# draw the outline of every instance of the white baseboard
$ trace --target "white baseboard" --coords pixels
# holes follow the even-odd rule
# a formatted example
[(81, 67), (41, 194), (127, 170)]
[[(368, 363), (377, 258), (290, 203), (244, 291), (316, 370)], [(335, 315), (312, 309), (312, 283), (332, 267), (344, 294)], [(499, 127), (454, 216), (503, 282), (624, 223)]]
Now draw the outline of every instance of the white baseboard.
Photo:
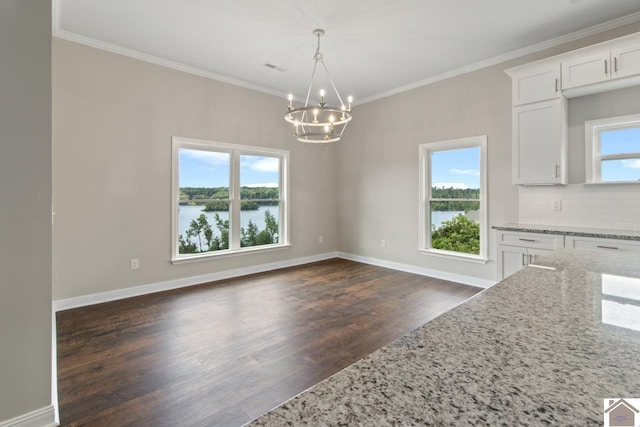
[(63, 299), (53, 301), (53, 309), (55, 312), (138, 296), (196, 285), (209, 282), (233, 278), (237, 277), (310, 263), (338, 257), (337, 252), (329, 252), (321, 254), (265, 264), (258, 265), (202, 275), (132, 287)]
[(59, 425), (55, 420), (54, 410), (53, 406), (47, 406), (5, 421), (0, 421), (0, 427), (54, 427)]
[(484, 279), (437, 270), (341, 252), (329, 252), (326, 253), (283, 261), (253, 266), (219, 272), (138, 286), (63, 299), (53, 301), (53, 308), (54, 312), (91, 305), (180, 288), (252, 274), (290, 267), (337, 257), (387, 268), (464, 284), (482, 288), (488, 288), (497, 282)]
[(401, 271), (459, 283), (481, 288), (488, 288), (492, 286), (497, 282), (489, 280), (438, 270), (384, 260), (357, 255), (338, 251), (337, 256), (345, 259), (364, 263)]
[(59, 416), (57, 372), (57, 331), (56, 312), (52, 308), (52, 330), (51, 353), (51, 401), (54, 412), (54, 417), (55, 425), (59, 425), (60, 420)]

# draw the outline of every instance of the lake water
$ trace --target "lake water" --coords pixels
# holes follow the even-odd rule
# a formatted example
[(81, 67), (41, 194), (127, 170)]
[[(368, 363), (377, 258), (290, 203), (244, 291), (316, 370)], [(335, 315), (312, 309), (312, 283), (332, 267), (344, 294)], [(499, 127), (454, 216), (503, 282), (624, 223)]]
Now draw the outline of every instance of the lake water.
[[(214, 216), (217, 212), (222, 220), (229, 220), (229, 211), (215, 212), (203, 212), (204, 206), (195, 206), (181, 205), (179, 208), (179, 234), (186, 236), (186, 232), (189, 228), (191, 221), (197, 219), (201, 214), (205, 214), (214, 232), (214, 236), (221, 235), (215, 226)], [(250, 220), (261, 230), (265, 229), (265, 211), (269, 210), (271, 214), (275, 217), (276, 221), (279, 221), (279, 206), (260, 206), (258, 210), (241, 211), (240, 219), (241, 227), (246, 228)]]
[[(186, 237), (186, 231), (189, 227), (190, 222), (195, 219), (201, 214), (205, 214), (212, 227), (215, 236), (219, 235), (217, 228), (215, 228), (214, 212), (202, 212), (203, 206), (187, 206), (183, 205), (179, 207), (179, 233)], [(250, 219), (261, 230), (265, 229), (264, 215), (265, 210), (269, 210), (278, 222), (279, 220), (279, 210), (278, 206), (260, 206), (258, 210), (245, 211), (241, 211), (241, 227), (246, 228)], [(459, 214), (464, 214), (464, 211), (435, 211), (431, 213), (432, 219), (432, 223), (438, 228), (443, 222), (451, 219)], [(226, 211), (222, 212), (217, 212), (223, 220), (227, 220), (230, 214)]]
[(435, 225), (436, 229), (440, 227), (441, 224), (445, 221), (451, 220), (451, 219), (460, 214), (465, 214), (465, 211), (432, 211), (431, 216), (432, 224)]

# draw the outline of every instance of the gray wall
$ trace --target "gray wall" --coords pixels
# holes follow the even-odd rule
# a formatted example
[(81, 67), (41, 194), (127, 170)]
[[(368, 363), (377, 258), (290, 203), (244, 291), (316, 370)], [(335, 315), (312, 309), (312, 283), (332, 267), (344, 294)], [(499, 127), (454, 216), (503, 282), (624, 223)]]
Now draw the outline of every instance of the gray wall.
[[(495, 233), (490, 232), (489, 251), (491, 261), (485, 265), (432, 257), (418, 253), (418, 146), (422, 143), (486, 134), (488, 138), (488, 217), (490, 226), (518, 220), (518, 187), (511, 185), (511, 82), (504, 69), (631, 33), (640, 31), (640, 24), (633, 24), (520, 58), (366, 104), (354, 109), (354, 119), (347, 138), (338, 147), (339, 174), (338, 233), (340, 250), (353, 254), (492, 280), (496, 278), (495, 249)], [(591, 100), (571, 101), (578, 115), (602, 109), (624, 96), (624, 105), (636, 104), (632, 93), (599, 95)], [(584, 163), (584, 149), (580, 150), (573, 117), (570, 159), (571, 179), (584, 172), (584, 164), (580, 169), (579, 162)], [(386, 248), (380, 248), (380, 239), (386, 240)]]
[(51, 3), (44, 0), (2, 0), (0, 4), (0, 240), (0, 416), (0, 422), (51, 405), (51, 135)]
[[(56, 217), (53, 239), (54, 300), (340, 250), (348, 253), (493, 280), (496, 276), (494, 232), (490, 232), (489, 253), (491, 261), (485, 265), (429, 257), (418, 253), (418, 144), (482, 134), (488, 134), (489, 225), (518, 220), (518, 187), (511, 185), (511, 83), (503, 69), (638, 31), (640, 24), (634, 24), (356, 107), (353, 120), (342, 142), (327, 147), (295, 143), (282, 118), (283, 100), (274, 97), (68, 42), (54, 39), (54, 114), (53, 193)], [(174, 135), (291, 150), (291, 235), (293, 247), (289, 250), (174, 266), (170, 264), (170, 138)], [(570, 154), (571, 179), (581, 171), (572, 165), (582, 155), (574, 148)], [(129, 270), (129, 258), (140, 258), (141, 270)], [(319, 234), (325, 235), (325, 244), (318, 244)], [(256, 123), (246, 124), (246, 117), (256, 118)], [(387, 240), (386, 248), (380, 248), (380, 239)]]
[[(490, 280), (495, 278), (495, 266), (493, 262), (483, 265), (432, 257), (418, 253), (418, 188), (418, 144), (488, 134), (488, 168), (489, 222), (494, 223), (506, 222), (517, 218), (517, 189), (511, 185), (510, 80), (502, 71), (503, 67), (492, 67), (430, 85), (361, 106), (354, 113), (354, 123), (348, 138), (339, 148), (340, 175), (339, 210), (339, 247), (345, 252), (412, 265), (458, 273)], [(489, 256), (495, 260), (493, 247), (489, 246)], [(380, 239), (386, 240), (386, 248), (380, 248)]]
[[(337, 165), (335, 145), (310, 145), (297, 142), (283, 118), (286, 107), (286, 100), (54, 38), (53, 83), (54, 146), (53, 161), (53, 197), (56, 214), (53, 238), (53, 298), (59, 299), (194, 276), (335, 251), (337, 247), (336, 176)], [(178, 136), (290, 150), (291, 187), (290, 192), (290, 232), (292, 247), (284, 250), (178, 265), (170, 264), (171, 220), (171, 136)], [(140, 258), (140, 270), (130, 271), (130, 258)], [(318, 235), (324, 235), (324, 243), (318, 243)]]

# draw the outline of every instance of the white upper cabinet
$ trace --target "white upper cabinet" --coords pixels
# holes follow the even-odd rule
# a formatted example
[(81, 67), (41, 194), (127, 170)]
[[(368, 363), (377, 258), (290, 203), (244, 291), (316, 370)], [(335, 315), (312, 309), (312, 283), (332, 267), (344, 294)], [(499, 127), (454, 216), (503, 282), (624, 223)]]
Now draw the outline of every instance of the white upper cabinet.
[(640, 84), (640, 32), (605, 42), (505, 70), (512, 80), (512, 129), (513, 183), (523, 185), (567, 184), (567, 98), (624, 88)]
[(560, 97), (560, 64), (547, 64), (536, 67), (529, 67), (517, 70), (510, 74), (512, 78), (512, 97), (513, 105), (519, 105), (541, 101), (555, 99)]
[(611, 49), (596, 51), (582, 50), (562, 60), (562, 89), (567, 91), (566, 96), (578, 96), (615, 89), (640, 83), (640, 43)]
[(604, 51), (581, 55), (562, 62), (562, 86), (563, 90), (588, 85), (605, 81), (610, 79), (611, 69), (611, 57), (609, 49)]
[(626, 46), (611, 50), (611, 54), (613, 65), (612, 78), (619, 78), (640, 75), (640, 44), (633, 44), (635, 45)]
[(512, 180), (513, 184), (532, 185), (566, 184), (567, 146), (567, 100), (563, 96), (559, 99), (517, 106), (513, 107), (512, 122), (513, 141), (512, 154), (512, 161), (513, 173)]

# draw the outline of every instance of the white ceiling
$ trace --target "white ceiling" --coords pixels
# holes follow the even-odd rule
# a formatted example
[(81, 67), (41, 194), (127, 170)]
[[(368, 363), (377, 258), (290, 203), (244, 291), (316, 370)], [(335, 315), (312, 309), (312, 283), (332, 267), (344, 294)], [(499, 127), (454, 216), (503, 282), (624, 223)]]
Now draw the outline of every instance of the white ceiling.
[[(300, 99), (305, 95), (311, 72), (316, 45), (313, 28), (323, 28), (327, 32), (320, 42), (326, 64), (342, 96), (354, 95), (357, 104), (416, 87), (444, 76), (525, 53), (527, 47), (540, 48), (554, 43), (540, 44), (549, 40), (567, 41), (590, 32), (640, 20), (640, 0), (240, 0), (230, 1), (208, 0), (54, 0), (54, 35), (67, 39), (137, 57), (265, 92), (284, 96), (291, 91)], [(275, 65), (277, 69), (265, 67), (266, 63)]]

